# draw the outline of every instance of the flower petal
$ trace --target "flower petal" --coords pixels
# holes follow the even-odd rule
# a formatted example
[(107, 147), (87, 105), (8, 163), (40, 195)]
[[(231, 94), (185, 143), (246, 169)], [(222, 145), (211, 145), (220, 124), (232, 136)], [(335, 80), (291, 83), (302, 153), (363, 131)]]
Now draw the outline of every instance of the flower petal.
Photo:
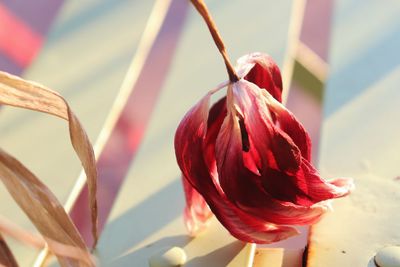
[(308, 194), (311, 199), (315, 202), (317, 202), (335, 198), (338, 198), (346, 196), (352, 192), (355, 188), (354, 184), (353, 179), (349, 178), (338, 178), (327, 181), (321, 178), (316, 169), (312, 165), (311, 163), (306, 160), (303, 160), (302, 165), (302, 169), (304, 173), (308, 186)]
[(244, 121), (248, 134), (251, 138), (262, 160), (262, 168), (269, 168), (277, 166), (276, 168), (291, 174), (296, 173), (300, 167), (301, 161), (301, 153), (299, 149), (291, 139), (291, 138), (281, 131), (277, 130), (272, 121), (271, 115), (265, 102), (266, 100), (261, 91), (257, 86), (244, 80), (240, 80), (232, 86), (234, 98), (234, 101), (242, 112)]
[(184, 190), (186, 202), (186, 206), (184, 210), (184, 220), (186, 227), (188, 230), (190, 235), (194, 236), (203, 231), (208, 226), (209, 222), (213, 215), (207, 204), (204, 199), (190, 184), (185, 177), (182, 177), (183, 188)]
[(266, 54), (260, 53), (251, 53), (240, 58), (237, 62), (237, 67), (236, 67), (238, 74), (246, 80), (255, 84), (260, 88), (266, 89), (277, 101), (282, 102), (282, 81), (281, 74), (279, 68), (272, 58), (272, 57)]
[(310, 207), (319, 202), (348, 195), (353, 190), (354, 186), (352, 179), (344, 178), (335, 179), (329, 182), (322, 179), (312, 165), (305, 159), (303, 159), (301, 169), (294, 175), (289, 175), (285, 173), (271, 169), (267, 170), (261, 178), (265, 190), (270, 193), (273, 197), (282, 201), (290, 202), (297, 205), (301, 205), (306, 207)]
[(204, 157), (207, 163), (208, 167), (214, 171), (215, 167), (215, 155), (214, 157), (215, 149), (215, 143), (217, 136), (225, 117), (227, 113), (226, 104), (226, 96), (215, 103), (211, 108), (209, 112), (209, 116), (207, 122), (207, 130), (204, 142), (203, 141), (204, 147), (203, 147), (205, 155)]
[[(280, 201), (270, 194), (266, 193), (263, 187), (263, 181), (260, 177), (249, 170), (244, 164), (240, 129), (238, 119), (234, 114), (229, 113), (222, 126), (216, 142), (215, 152), (220, 185), (224, 193), (228, 199), (244, 212), (256, 217), (267, 222), (282, 224), (308, 224), (316, 222), (327, 209), (326, 205), (318, 205), (311, 207), (305, 207), (283, 201)], [(267, 177), (272, 179), (281, 177)], [(293, 195), (296, 195), (296, 190)]]
[(175, 150), (178, 163), (184, 175), (189, 183), (202, 195), (217, 218), (234, 237), (246, 242), (269, 243), (284, 239), (297, 234), (297, 230), (291, 227), (285, 226), (279, 226), (271, 224), (245, 213), (232, 204), (218, 187), (216, 187), (203, 155), (203, 143), (206, 133), (206, 125), (208, 117), (208, 107), (210, 95), (208, 94), (195, 106), (189, 111), (180, 124), (175, 135)]
[(276, 115), (277, 122), (279, 123), (279, 128), (289, 136), (297, 146), (300, 150), (303, 157), (309, 161), (311, 160), (311, 140), (308, 134), (302, 125), (289, 110), (267, 92), (263, 91), (262, 93), (267, 99), (266, 103), (271, 111)]
[(242, 153), (242, 144), (240, 128), (237, 117), (231, 112), (229, 112), (222, 125), (216, 141), (215, 151), (219, 181), (223, 191), (232, 202), (241, 201), (242, 198), (248, 199), (252, 199), (252, 192), (254, 188), (251, 181), (242, 175), (243, 170), (239, 169), (237, 164), (244, 167), (241, 155)]
[(311, 199), (308, 194), (310, 190), (309, 191), (309, 186), (305, 176), (302, 170), (299, 171), (294, 175), (270, 168), (263, 171), (263, 175), (261, 178), (262, 180), (263, 188), (273, 197), (278, 200), (292, 203), (297, 205), (306, 206), (311, 206), (317, 202)]
[(270, 223), (268, 223), (242, 211), (234, 206), (229, 204), (231, 203), (224, 201), (215, 202), (217, 210), (221, 211), (220, 216), (216, 215), (220, 221), (234, 237), (245, 242), (262, 244), (266, 244), (280, 241), (288, 238), (297, 235), (298, 231), (294, 228), (289, 226), (277, 225)]
[[(195, 146), (202, 145), (203, 140), (205, 136), (207, 129), (207, 124), (209, 104), (210, 100), (211, 94), (208, 94), (200, 100), (197, 104), (188, 111), (180, 123), (175, 134), (175, 138), (174, 142), (175, 148), (175, 152), (178, 164), (182, 171), (185, 177), (187, 173), (195, 173), (197, 170), (190, 163), (195, 161), (199, 158), (199, 154), (189, 153), (192, 150), (191, 145)], [(201, 149), (199, 152), (197, 153), (202, 153)], [(192, 181), (192, 185), (196, 182)]]

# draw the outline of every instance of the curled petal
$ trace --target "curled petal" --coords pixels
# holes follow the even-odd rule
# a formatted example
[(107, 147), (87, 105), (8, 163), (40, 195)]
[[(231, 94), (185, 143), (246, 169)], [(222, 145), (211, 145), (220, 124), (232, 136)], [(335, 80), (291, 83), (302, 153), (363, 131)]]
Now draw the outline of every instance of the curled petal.
[[(190, 234), (194, 235), (201, 231), (206, 225), (208, 220), (212, 215), (203, 199), (196, 189), (200, 188), (200, 184), (196, 177), (190, 174), (198, 172), (199, 165), (202, 164), (201, 172), (198, 173), (199, 177), (209, 177), (208, 168), (206, 167), (206, 163), (200, 154), (201, 161), (198, 160), (199, 154), (194, 153), (193, 148), (198, 149), (197, 153), (201, 153), (202, 142), (206, 135), (209, 103), (211, 94), (208, 94), (200, 100), (185, 116), (178, 127), (175, 137), (175, 151), (178, 164), (183, 173), (183, 183), (186, 200), (186, 206), (184, 212), (184, 218), (185, 224)], [(206, 208), (203, 210), (200, 208)]]
[[(261, 162), (261, 158), (257, 150), (254, 145), (254, 142), (250, 136), (248, 136), (249, 142), (248, 140), (249, 146), (248, 151), (243, 151), (242, 155), (243, 157), (243, 163), (245, 167), (256, 175), (260, 176)], [(247, 132), (245, 126), (244, 126), (240, 128)]]
[(268, 223), (244, 212), (232, 204), (215, 184), (212, 177), (203, 155), (204, 140), (206, 135), (206, 125), (208, 118), (208, 112), (209, 95), (206, 95), (196, 106), (192, 108), (184, 118), (177, 130), (175, 138), (175, 150), (178, 163), (184, 175), (189, 183), (202, 195), (217, 218), (233, 236), (246, 242), (269, 243), (284, 239), (297, 234), (296, 229), (286, 226), (279, 226)]
[(255, 84), (260, 88), (266, 89), (277, 101), (282, 102), (282, 81), (281, 74), (279, 68), (272, 58), (272, 57), (266, 54), (260, 53), (251, 53), (240, 58), (237, 62), (237, 67), (236, 67), (238, 74), (246, 80)]
[(308, 184), (302, 171), (299, 171), (294, 175), (283, 172), (270, 168), (263, 170), (263, 174), (261, 177), (262, 184), (265, 191), (269, 193), (272, 197), (278, 200), (293, 203), (297, 205), (303, 205), (310, 206), (315, 203), (311, 200), (307, 194), (309, 191)]
[(244, 80), (241, 80), (232, 85), (234, 98), (237, 105), (244, 117), (244, 121), (248, 134), (251, 138), (262, 160), (263, 168), (269, 168), (277, 166), (278, 169), (290, 173), (294, 173), (300, 168), (301, 160), (301, 153), (299, 149), (287, 134), (281, 131), (278, 131), (274, 125), (268, 108), (265, 103), (265, 98), (259, 88), (255, 85)]
[[(224, 121), (217, 139), (215, 148), (217, 165), (220, 185), (227, 198), (239, 208), (243, 211), (261, 220), (277, 224), (308, 224), (316, 222), (327, 209), (325, 205), (317, 205), (310, 207), (306, 207), (283, 201), (279, 201), (279, 198), (267, 193), (263, 186), (263, 181), (261, 177), (255, 174), (245, 167), (243, 157), (240, 129), (237, 116), (236, 118), (233, 114), (229, 114)], [(274, 181), (279, 181), (279, 177), (266, 177)], [(296, 196), (297, 191), (293, 192)]]
[(254, 188), (251, 184), (253, 182), (242, 175), (243, 170), (238, 168), (237, 164), (243, 165), (243, 161), (240, 161), (242, 150), (242, 145), (241, 134), (239, 124), (235, 115), (229, 112), (222, 125), (216, 141), (215, 152), (219, 178), (219, 182), (224, 192), (231, 201), (240, 201), (241, 198), (249, 198), (251, 195)]
[(304, 128), (291, 112), (278, 101), (274, 98), (267, 92), (263, 90), (262, 94), (266, 97), (266, 103), (269, 108), (276, 116), (277, 121), (279, 125), (279, 128), (289, 136), (301, 151), (302, 157), (309, 161), (311, 160), (311, 140), (308, 134)]
[(289, 174), (292, 174), (297, 172), (301, 163), (302, 158), (301, 153), (298, 148), (290, 137), (284, 132), (277, 129), (273, 127), (274, 131), (273, 140), (271, 148), (275, 159), (280, 170)]
[(305, 179), (308, 183), (308, 193), (311, 199), (315, 202), (317, 202), (335, 198), (345, 197), (355, 189), (353, 179), (349, 178), (338, 178), (327, 181), (321, 178), (317, 171), (309, 161), (303, 160), (302, 169), (305, 175)]
[(277, 199), (306, 207), (310, 207), (319, 202), (348, 195), (353, 190), (354, 186), (353, 181), (347, 178), (343, 178), (335, 179), (329, 182), (322, 179), (312, 165), (306, 160), (303, 158), (301, 168), (295, 175), (291, 175), (272, 169), (268, 169), (261, 178), (264, 189)]
[[(180, 123), (177, 129), (174, 142), (177, 161), (184, 175), (188, 178), (190, 178), (185, 174), (197, 171), (192, 165), (185, 164), (196, 160), (200, 156), (197, 154), (189, 153), (192, 145), (201, 145), (206, 133), (207, 129), (208, 110), (211, 94), (208, 94), (200, 100), (197, 104), (188, 111)], [(190, 183), (195, 186), (197, 180), (189, 181)], [(198, 153), (202, 153), (202, 151), (198, 151)]]
[(215, 138), (211, 138), (214, 142), (218, 133), (219, 129), (222, 124), (223, 121), (226, 116), (227, 112), (226, 105), (226, 97), (223, 97), (212, 106), (209, 112), (209, 116), (207, 122), (208, 129), (207, 130), (207, 135), (210, 136), (210, 135), (215, 137)]
[(272, 222), (279, 225), (308, 225), (313, 224), (319, 221), (322, 217), (330, 208), (329, 203), (319, 203), (309, 207), (306, 207), (287, 202), (279, 202), (275, 200), (273, 204), (262, 206), (256, 207), (252, 206), (248, 206), (238, 203), (238, 207), (244, 212), (265, 221), (272, 218)]
[(184, 220), (186, 227), (188, 230), (190, 235), (194, 236), (203, 231), (208, 226), (209, 222), (213, 215), (207, 204), (204, 199), (191, 185), (186, 179), (185, 177), (182, 177), (182, 181), (185, 195), (186, 202), (186, 206), (184, 210)]
[(203, 141), (204, 146), (203, 147), (205, 156), (204, 157), (206, 161), (207, 165), (211, 170), (215, 171), (215, 155), (214, 157), (215, 149), (215, 143), (217, 136), (225, 117), (227, 113), (226, 104), (226, 96), (215, 103), (211, 108), (209, 112), (209, 116), (207, 122), (207, 130), (204, 142)]
[[(219, 201), (214, 201), (212, 209), (219, 220), (232, 235), (240, 240), (251, 243), (255, 243), (262, 244), (271, 243), (283, 240), (298, 234), (298, 231), (293, 227), (268, 223), (254, 216), (245, 212), (233, 205), (223, 197), (217, 196)], [(213, 197), (213, 193), (209, 196)]]

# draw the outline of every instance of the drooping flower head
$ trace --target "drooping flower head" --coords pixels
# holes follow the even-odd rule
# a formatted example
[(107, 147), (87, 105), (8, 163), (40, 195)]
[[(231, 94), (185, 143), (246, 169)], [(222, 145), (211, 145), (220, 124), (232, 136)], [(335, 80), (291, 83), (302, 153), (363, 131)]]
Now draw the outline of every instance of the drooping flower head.
[(315, 223), (328, 208), (328, 200), (348, 195), (353, 187), (352, 179), (340, 178), (327, 181), (321, 178), (310, 162), (311, 142), (307, 132), (291, 112), (282, 105), (282, 82), (279, 68), (269, 55), (254, 52), (239, 59), (236, 70), (240, 80), (228, 84), (226, 95), (210, 107), (210, 99), (216, 90), (209, 91), (185, 116), (176, 131), (175, 140), (175, 148), (177, 160), (183, 175), (187, 204), (184, 214), (187, 227), (192, 234), (203, 229), (213, 213), (231, 234), (242, 241), (258, 243), (271, 243), (298, 234), (293, 225), (303, 225)]

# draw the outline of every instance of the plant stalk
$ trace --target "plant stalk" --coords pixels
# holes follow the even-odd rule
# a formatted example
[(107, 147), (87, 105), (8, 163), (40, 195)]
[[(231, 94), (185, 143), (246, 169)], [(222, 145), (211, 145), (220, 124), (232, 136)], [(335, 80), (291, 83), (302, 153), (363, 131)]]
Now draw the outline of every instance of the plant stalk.
[(210, 14), (206, 5), (203, 0), (190, 0), (191, 2), (199, 13), (203, 18), (206, 23), (214, 41), (216, 45), (224, 60), (229, 77), (230, 82), (234, 83), (235, 82), (239, 80), (239, 78), (234, 68), (231, 63), (227, 54), (225, 46), (221, 36), (217, 28), (215, 23)]

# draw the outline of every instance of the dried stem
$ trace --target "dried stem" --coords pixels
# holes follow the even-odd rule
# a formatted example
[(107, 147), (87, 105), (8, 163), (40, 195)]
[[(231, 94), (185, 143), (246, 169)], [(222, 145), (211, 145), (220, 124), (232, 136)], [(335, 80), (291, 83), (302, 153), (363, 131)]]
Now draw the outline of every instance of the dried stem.
[(191, 0), (192, 3), (195, 7), (201, 16), (202, 16), (206, 23), (212, 36), (215, 43), (220, 52), (223, 57), (227, 70), (229, 77), (230, 82), (235, 82), (239, 80), (239, 78), (230, 61), (228, 57), (224, 43), (220, 35), (215, 23), (210, 14), (206, 5), (203, 0)]

